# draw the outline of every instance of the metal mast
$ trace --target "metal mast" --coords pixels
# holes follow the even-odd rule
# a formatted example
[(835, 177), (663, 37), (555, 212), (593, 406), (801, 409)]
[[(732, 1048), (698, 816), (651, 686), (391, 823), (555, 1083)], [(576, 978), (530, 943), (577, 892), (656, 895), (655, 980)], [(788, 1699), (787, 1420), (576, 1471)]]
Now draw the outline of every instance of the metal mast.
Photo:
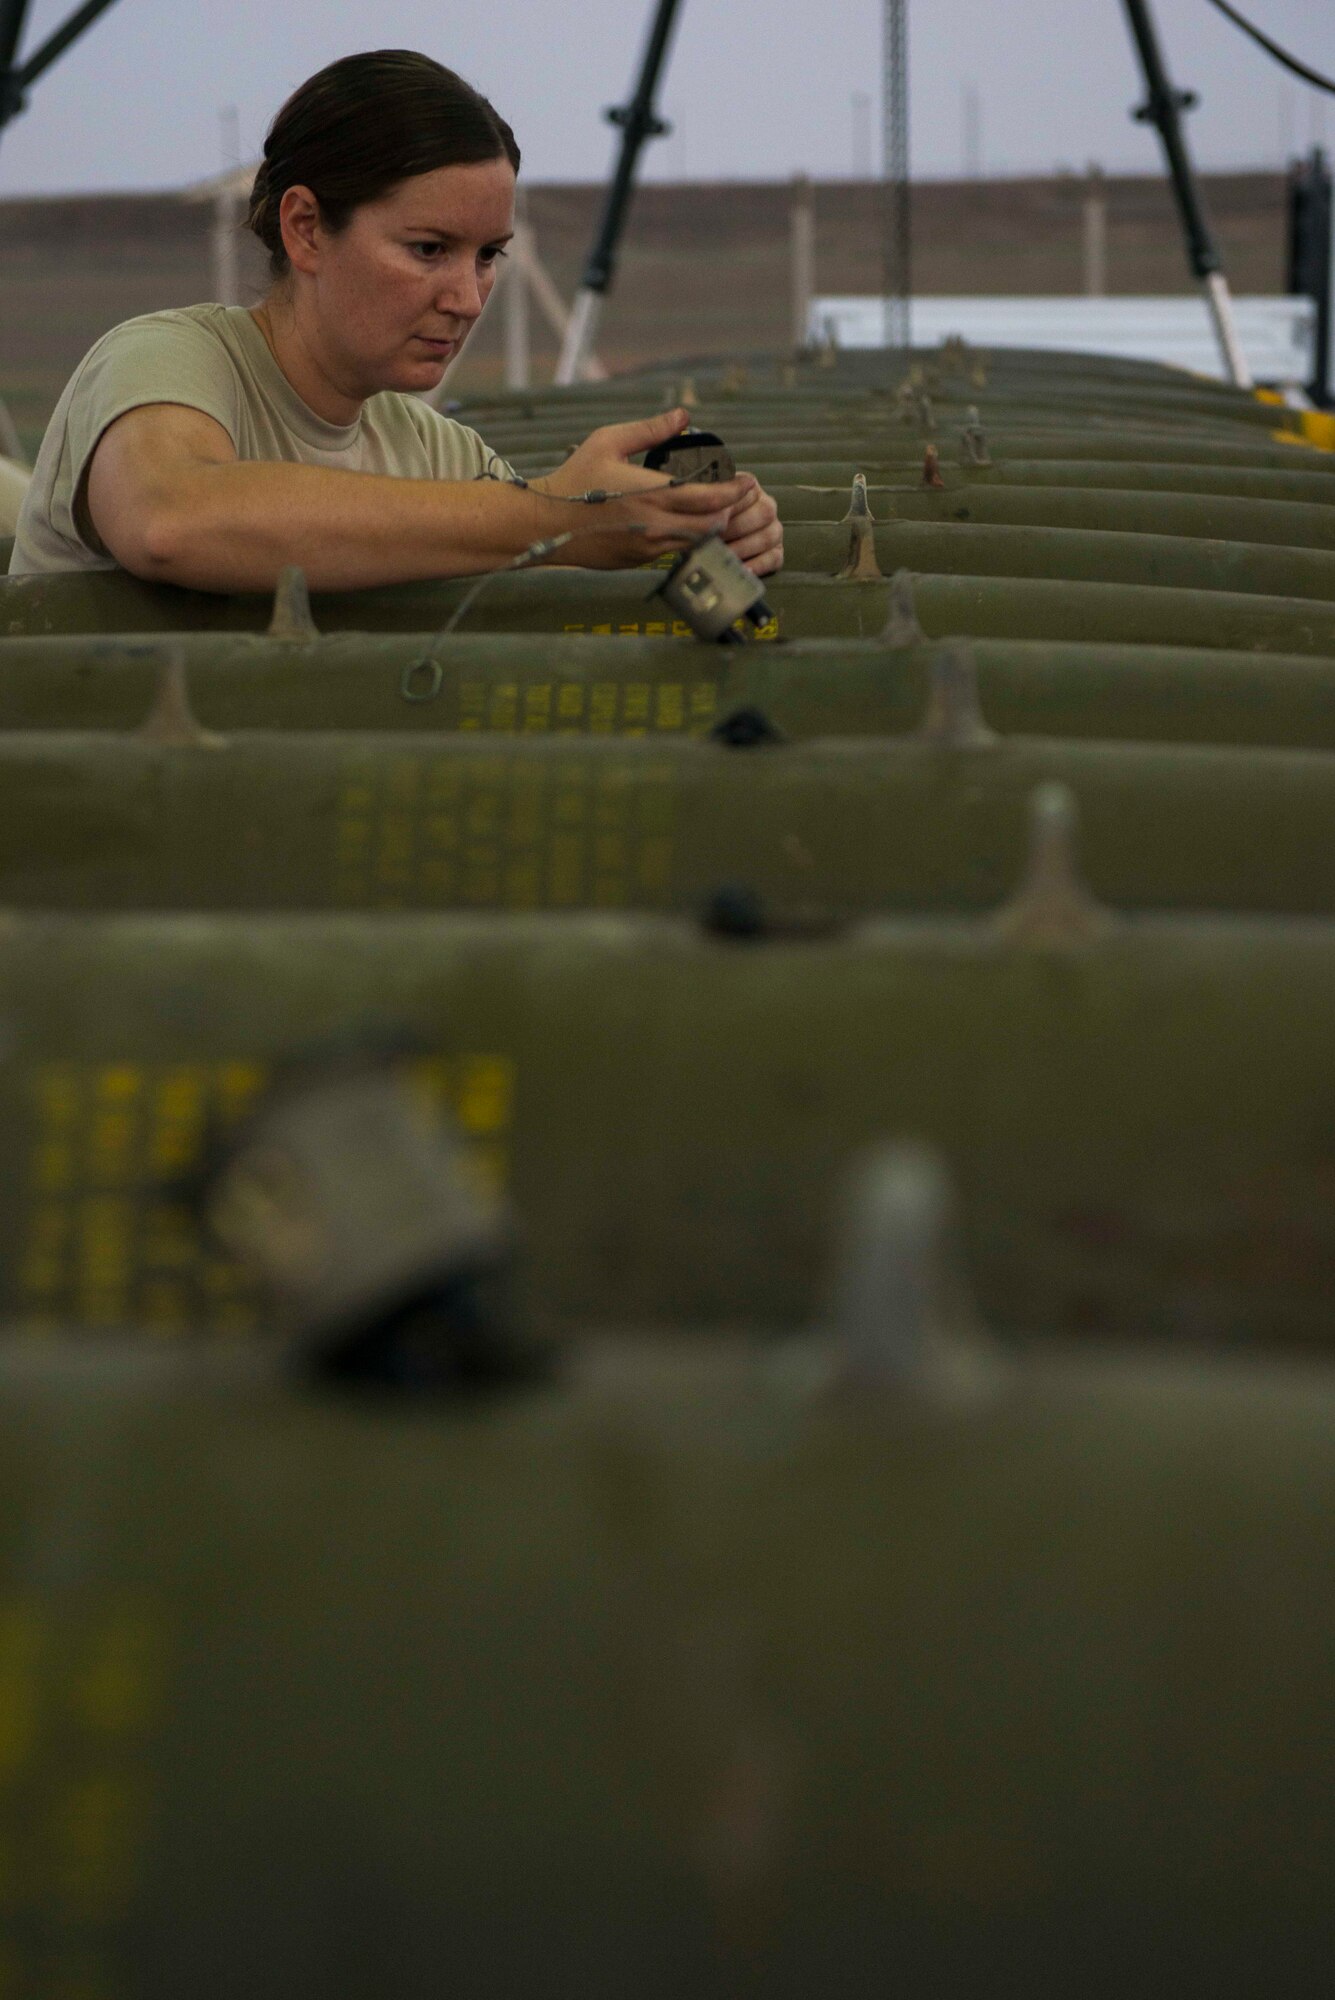
[(670, 129), (654, 109), (654, 97), (665, 58), (679, 0), (658, 0), (634, 97), (628, 105), (608, 110), (607, 119), (623, 131), (619, 156), (598, 229), (574, 303), (555, 377), (557, 384), (569, 384), (582, 379), (585, 360), (593, 344), (601, 306), (611, 284), (619, 242), (629, 208), (639, 154), (648, 139), (665, 135)]
[(1201, 282), (1228, 379), (1239, 387), (1251, 387), (1251, 377), (1237, 336), (1228, 284), (1223, 274), (1221, 257), (1201, 204), (1180, 116), (1198, 102), (1194, 93), (1176, 89), (1168, 79), (1148, 0), (1123, 0), (1145, 79), (1148, 100), (1132, 114), (1140, 121), (1154, 124), (1160, 135), (1173, 184), (1186, 241), (1189, 262), (1195, 276)]
[(883, 204), (882, 227), (884, 316), (883, 344), (890, 349), (907, 349), (910, 344), (911, 249), (909, 167), (908, 50), (907, 0), (883, 0)]

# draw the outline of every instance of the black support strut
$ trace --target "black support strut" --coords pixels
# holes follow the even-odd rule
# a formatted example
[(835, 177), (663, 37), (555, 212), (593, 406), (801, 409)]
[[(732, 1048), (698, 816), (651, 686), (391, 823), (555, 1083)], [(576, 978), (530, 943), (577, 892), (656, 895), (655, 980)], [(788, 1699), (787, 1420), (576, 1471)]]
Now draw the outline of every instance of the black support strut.
[(115, 0), (87, 0), (22, 63), (18, 62), (18, 49), (30, 0), (0, 0), (0, 131), (25, 108), (28, 92), (36, 81), (95, 20), (113, 4)]
[(654, 102), (680, 0), (659, 0), (644, 52), (637, 87), (629, 104), (610, 109), (605, 116), (623, 132), (616, 168), (609, 186), (598, 228), (585, 267), (557, 371), (557, 382), (576, 381), (591, 344), (599, 306), (609, 289), (632, 195), (639, 155), (649, 139), (667, 134), (671, 128), (656, 113)]
[(1177, 89), (1169, 81), (1148, 0), (1123, 0), (1146, 83), (1147, 101), (1133, 113), (1138, 120), (1155, 125), (1162, 143), (1183, 228), (1190, 267), (1203, 288), (1229, 379), (1241, 386), (1250, 386), (1250, 377), (1238, 343), (1220, 252), (1204, 212), (1186, 143), (1181, 114), (1197, 104), (1196, 93)]
[(1335, 327), (1332, 316), (1332, 234), (1335, 229), (1335, 193), (1329, 160), (1322, 149), (1314, 146), (1308, 158), (1290, 166), (1286, 288), (1290, 294), (1311, 298), (1316, 306), (1314, 373), (1307, 387), (1314, 403), (1329, 410), (1334, 399), (1331, 366)]

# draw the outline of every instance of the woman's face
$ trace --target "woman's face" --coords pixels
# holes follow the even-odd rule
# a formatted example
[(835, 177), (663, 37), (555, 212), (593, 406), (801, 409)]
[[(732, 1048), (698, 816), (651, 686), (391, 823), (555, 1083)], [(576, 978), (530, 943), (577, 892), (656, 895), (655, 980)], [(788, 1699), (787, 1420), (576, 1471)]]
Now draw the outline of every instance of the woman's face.
[(363, 398), (384, 389), (421, 392), (435, 387), (481, 311), (497, 277), (497, 258), (514, 232), (515, 175), (506, 158), (476, 164), (445, 167), (401, 182), (385, 196), (355, 208), (345, 229), (333, 235), (325, 229), (312, 202), (309, 216), (292, 215), (301, 246), (293, 260), (316, 319), (308, 331), (317, 337), (333, 374), (352, 397)]

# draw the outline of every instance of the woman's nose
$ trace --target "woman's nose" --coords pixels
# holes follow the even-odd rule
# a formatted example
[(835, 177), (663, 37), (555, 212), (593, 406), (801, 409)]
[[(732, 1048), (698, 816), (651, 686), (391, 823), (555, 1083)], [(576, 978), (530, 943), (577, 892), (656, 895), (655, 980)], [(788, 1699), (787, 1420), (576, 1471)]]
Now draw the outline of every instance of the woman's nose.
[(456, 263), (452, 263), (443, 275), (437, 295), (436, 305), (439, 311), (469, 319), (476, 318), (480, 313), (484, 302), (476, 266), (472, 259), (461, 259)]

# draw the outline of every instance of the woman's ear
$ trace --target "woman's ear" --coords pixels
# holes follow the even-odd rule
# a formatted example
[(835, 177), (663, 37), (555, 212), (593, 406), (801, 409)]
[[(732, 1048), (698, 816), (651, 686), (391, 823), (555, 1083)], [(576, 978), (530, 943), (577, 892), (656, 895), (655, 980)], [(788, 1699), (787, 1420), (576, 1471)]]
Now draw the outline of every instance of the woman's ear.
[(321, 247), (322, 221), (318, 202), (310, 188), (295, 184), (285, 191), (280, 204), (279, 219), (284, 248), (292, 268), (312, 275), (318, 267)]

